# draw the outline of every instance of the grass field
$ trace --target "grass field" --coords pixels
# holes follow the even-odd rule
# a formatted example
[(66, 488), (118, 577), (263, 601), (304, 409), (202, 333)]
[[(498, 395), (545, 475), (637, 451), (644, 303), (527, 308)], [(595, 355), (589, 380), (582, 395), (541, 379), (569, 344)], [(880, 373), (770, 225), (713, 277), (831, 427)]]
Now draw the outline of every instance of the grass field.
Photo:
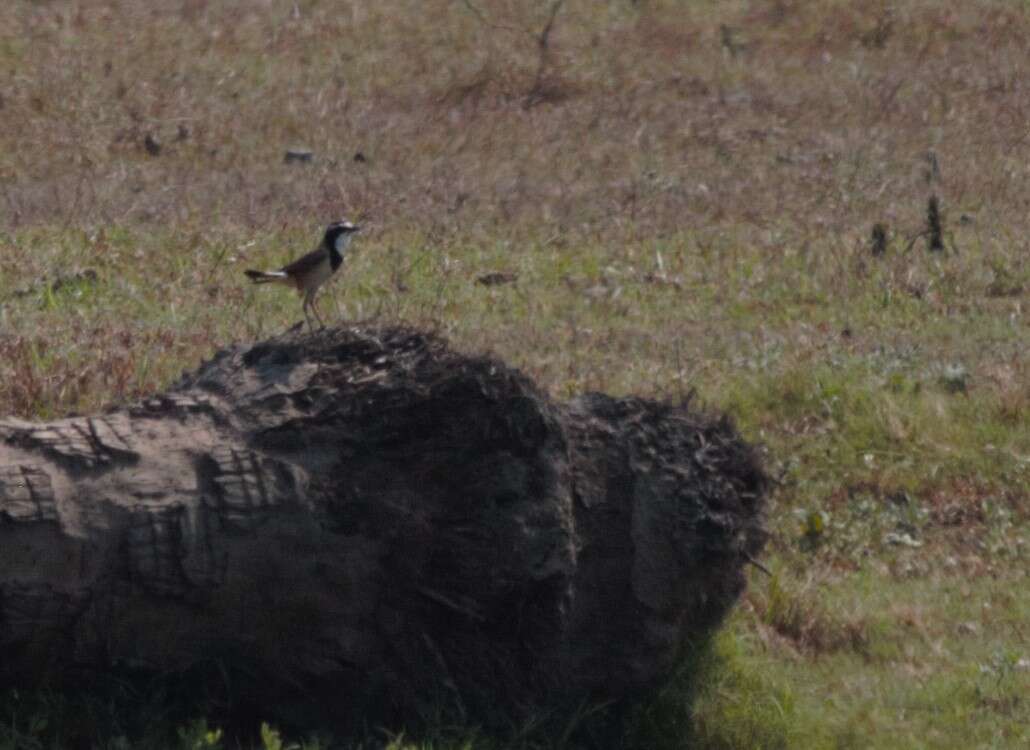
[[(323, 224), (344, 214), (369, 227), (321, 303), (332, 316), (432, 327), (465, 349), (491, 351), (522, 368), (559, 398), (587, 389), (675, 398), (695, 388), (702, 402), (730, 412), (780, 480), (769, 513), (768, 578), (755, 571), (746, 597), (705, 659), (710, 680), (696, 689), (674, 683), (628, 727), (626, 746), (724, 748), (1012, 748), (1030, 745), (1030, 58), (1030, 5), (1012, 0), (869, 2), (610, 0), (385, 0), (375, 3), (316, 0), (9, 0), (0, 6), (0, 414), (42, 419), (103, 408), (159, 390), (221, 345), (276, 333), (300, 318), (299, 302), (284, 291), (246, 285), (244, 267), (278, 265), (313, 244)], [(0, 747), (59, 747), (71, 720), (44, 699), (6, 696), (0, 722)], [(925, 233), (930, 194), (940, 199), (944, 251), (931, 253)], [(212, 747), (224, 741), (201, 723), (179, 728), (182, 747)], [(461, 728), (444, 732), (426, 747), (492, 747)], [(497, 271), (517, 274), (515, 283), (485, 286), (476, 278)], [(286, 163), (284, 152), (299, 146), (313, 151), (310, 163)], [(871, 231), (885, 227), (886, 253), (872, 254)], [(131, 746), (111, 729), (97, 747)], [(536, 736), (522, 745), (560, 744)]]

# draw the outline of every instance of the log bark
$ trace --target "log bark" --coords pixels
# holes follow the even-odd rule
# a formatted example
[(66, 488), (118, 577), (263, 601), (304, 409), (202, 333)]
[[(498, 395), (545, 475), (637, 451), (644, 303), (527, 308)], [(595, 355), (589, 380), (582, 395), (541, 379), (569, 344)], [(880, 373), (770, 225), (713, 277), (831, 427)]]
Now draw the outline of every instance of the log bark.
[(725, 419), (682, 405), (590, 394), (556, 404), (523, 375), (493, 358), (458, 354), (438, 337), (402, 328), (366, 330), (340, 328), (226, 349), (160, 396), (118, 411), (45, 423), (0, 419), (0, 687), (30, 687), (123, 669), (157, 674), (181, 673), (206, 665), (268, 711), (299, 703), (344, 721), (389, 713), (404, 720), (432, 709), (479, 721), (509, 720), (566, 700), (623, 698), (668, 677), (683, 643), (704, 638), (719, 624), (745, 587), (744, 565), (762, 549), (766, 478), (755, 453)]

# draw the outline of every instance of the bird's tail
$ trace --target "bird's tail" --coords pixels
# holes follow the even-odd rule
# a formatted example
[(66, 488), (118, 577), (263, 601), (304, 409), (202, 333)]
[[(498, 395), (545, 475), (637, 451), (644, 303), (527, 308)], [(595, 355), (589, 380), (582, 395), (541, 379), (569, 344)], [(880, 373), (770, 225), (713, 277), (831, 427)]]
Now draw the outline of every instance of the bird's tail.
[(247, 270), (245, 272), (246, 276), (252, 280), (252, 282), (257, 284), (279, 282), (287, 281), (289, 277), (285, 272), (279, 271), (269, 271)]

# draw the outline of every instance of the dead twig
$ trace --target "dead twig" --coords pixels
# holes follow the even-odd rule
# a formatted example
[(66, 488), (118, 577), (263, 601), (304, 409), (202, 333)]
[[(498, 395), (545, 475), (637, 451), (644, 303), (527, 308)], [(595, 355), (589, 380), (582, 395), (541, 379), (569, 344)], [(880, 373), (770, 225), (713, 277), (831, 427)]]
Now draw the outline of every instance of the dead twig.
[(756, 560), (751, 556), (745, 552), (744, 557), (745, 561), (753, 566), (770, 577), (773, 577), (773, 574), (763, 565)]
[(547, 21), (537, 39), (539, 55), (537, 68), (533, 84), (525, 100), (524, 107), (529, 108), (543, 98), (544, 82), (545, 76), (549, 62), (549, 41), (557, 16), (566, 0), (555, 0), (551, 6)]
[(523, 106), (528, 109), (542, 99), (545, 86), (545, 80), (549, 64), (550, 38), (558, 16), (566, 0), (554, 0), (550, 6), (546, 22), (539, 32), (523, 27), (499, 23), (492, 20), (477, 6), (469, 0), (461, 0), (463, 4), (484, 26), (494, 29), (528, 36), (535, 41), (538, 51), (538, 61), (533, 83), (526, 95)]
[(485, 26), (498, 30), (529, 35), (533, 35), (530, 30), (520, 27), (495, 23), (488, 18), (485, 13), (469, 0), (462, 0), (463, 4)]

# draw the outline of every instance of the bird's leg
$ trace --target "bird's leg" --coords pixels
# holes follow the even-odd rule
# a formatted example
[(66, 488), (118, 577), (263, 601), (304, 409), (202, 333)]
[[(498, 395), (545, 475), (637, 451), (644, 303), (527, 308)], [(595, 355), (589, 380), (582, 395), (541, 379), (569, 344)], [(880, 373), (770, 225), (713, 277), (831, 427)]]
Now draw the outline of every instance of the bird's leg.
[(335, 307), (338, 321), (342, 321), (343, 317), (341, 310), (338, 295), (333, 294), (333, 298)]
[(317, 305), (317, 290), (311, 294), (310, 308), (315, 315), (323, 329), (326, 327), (324, 322), (318, 310)]
[(305, 318), (310, 330), (314, 331), (314, 325), (313, 325), (309, 311), (311, 301), (308, 295), (305, 295), (303, 306), (303, 310)]

